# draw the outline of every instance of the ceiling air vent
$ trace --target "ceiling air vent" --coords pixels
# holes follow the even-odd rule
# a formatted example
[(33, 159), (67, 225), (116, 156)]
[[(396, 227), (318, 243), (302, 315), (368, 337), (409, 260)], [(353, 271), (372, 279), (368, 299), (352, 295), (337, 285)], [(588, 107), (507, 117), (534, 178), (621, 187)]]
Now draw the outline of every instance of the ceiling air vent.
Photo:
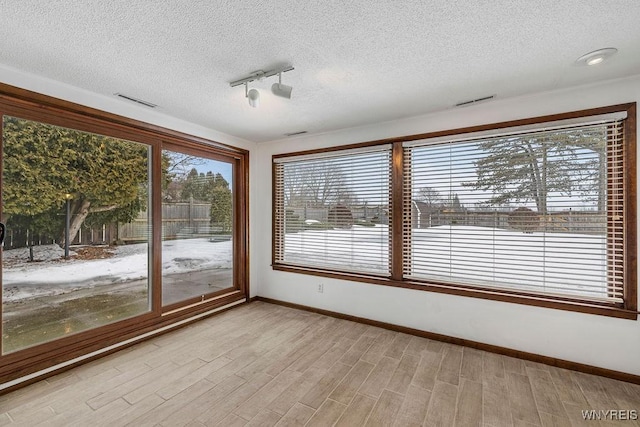
[(298, 131), (300, 132), (285, 133), (285, 136), (289, 137), (291, 136), (295, 136), (305, 134), (308, 132), (306, 131)]
[(119, 97), (138, 104), (151, 108), (155, 108), (158, 106), (157, 105), (150, 102), (139, 99), (123, 94), (119, 93), (114, 93), (116, 94), (114, 95)]
[(461, 107), (470, 105), (490, 100), (495, 98), (496, 95), (491, 95), (471, 100), (462, 102), (455, 104), (455, 107)]

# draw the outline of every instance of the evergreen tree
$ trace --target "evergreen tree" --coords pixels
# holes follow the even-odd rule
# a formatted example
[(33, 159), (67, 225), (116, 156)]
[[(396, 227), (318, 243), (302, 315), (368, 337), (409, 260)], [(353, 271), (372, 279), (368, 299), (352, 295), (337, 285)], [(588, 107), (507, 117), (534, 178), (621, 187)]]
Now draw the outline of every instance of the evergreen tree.
[(226, 180), (220, 173), (213, 174), (210, 170), (206, 173), (199, 172), (193, 167), (186, 176), (182, 185), (181, 196), (182, 200), (189, 200), (191, 197), (195, 200), (206, 202), (211, 204), (210, 211), (210, 222), (212, 225), (221, 226), (224, 232), (231, 231), (233, 222), (232, 213), (232, 193)]
[(23, 223), (27, 222), (40, 229), (32, 231), (52, 233), (57, 229), (60, 236), (59, 242), (64, 246), (64, 226), (65, 194), (72, 194), (70, 237), (72, 241), (84, 222), (91, 215), (128, 221), (135, 217), (141, 209), (145, 208), (148, 191), (148, 148), (141, 144), (41, 123), (4, 116), (3, 126), (3, 214), (7, 222)]
[(192, 198), (199, 201), (210, 201), (213, 195), (213, 192), (218, 188), (224, 188), (229, 189), (229, 184), (220, 173), (214, 174), (210, 171), (206, 173), (199, 173), (194, 167), (187, 175), (182, 186), (181, 196), (182, 200), (188, 200)]
[(210, 215), (212, 224), (217, 224), (223, 226), (223, 231), (228, 232), (232, 230), (233, 220), (232, 215), (233, 211), (232, 202), (232, 194), (228, 186), (224, 187), (220, 186), (212, 190), (211, 205)]
[(545, 215), (548, 211), (549, 194), (556, 193), (569, 195), (573, 193), (580, 194), (585, 201), (597, 202), (599, 210), (606, 208), (606, 188), (602, 188), (606, 180), (606, 159), (604, 153), (606, 142), (606, 128), (600, 128), (552, 132), (539, 135), (516, 136), (492, 139), (479, 144), (478, 148), (489, 154), (476, 162), (477, 181), (464, 184), (477, 190), (492, 191), (492, 196), (486, 204), (499, 205), (511, 202), (535, 201), (538, 213)]

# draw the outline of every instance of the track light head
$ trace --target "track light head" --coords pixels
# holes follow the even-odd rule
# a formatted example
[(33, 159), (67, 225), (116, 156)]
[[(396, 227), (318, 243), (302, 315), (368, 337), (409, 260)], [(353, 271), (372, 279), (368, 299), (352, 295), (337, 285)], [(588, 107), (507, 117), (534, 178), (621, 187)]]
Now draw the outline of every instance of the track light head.
[(279, 83), (274, 83), (271, 88), (272, 93), (277, 96), (289, 99), (291, 98), (292, 88), (293, 87), (289, 86)]
[(273, 84), (271, 89), (273, 94), (277, 96), (289, 99), (291, 98), (292, 87), (290, 86), (285, 85), (281, 84), (282, 72), (278, 73), (278, 83)]
[(247, 95), (248, 101), (250, 105), (251, 106), (255, 108), (259, 106), (260, 100), (260, 94), (258, 90), (256, 89), (253, 89), (249, 90)]
[(258, 90), (257, 89), (253, 89), (249, 90), (248, 87), (248, 82), (245, 82), (245, 96), (248, 100), (250, 106), (255, 108), (259, 106), (259, 102), (260, 94)]

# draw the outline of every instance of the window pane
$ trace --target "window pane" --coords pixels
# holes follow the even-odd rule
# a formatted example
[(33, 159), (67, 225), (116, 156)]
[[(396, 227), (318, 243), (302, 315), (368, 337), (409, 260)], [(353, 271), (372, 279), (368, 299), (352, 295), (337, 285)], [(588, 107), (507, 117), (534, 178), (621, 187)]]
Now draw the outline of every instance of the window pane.
[(163, 173), (162, 236), (163, 240), (162, 253), (162, 296), (163, 306), (195, 298), (200, 298), (217, 291), (233, 287), (233, 222), (232, 165), (228, 163), (167, 150), (163, 150)]
[(622, 287), (612, 286), (608, 277), (611, 273), (607, 255), (614, 241), (607, 233), (608, 192), (607, 174), (617, 173), (608, 158), (612, 156), (611, 148), (621, 144), (611, 133), (615, 126), (600, 125), (578, 128), (492, 138), (481, 140), (445, 143), (407, 148), (404, 155), (409, 183), (404, 197), (411, 199), (411, 227), (405, 227), (405, 244), (409, 246), (411, 255), (404, 272), (411, 277), (458, 283), (600, 299), (622, 300)]
[(134, 316), (149, 311), (149, 233), (150, 217), (147, 211), (150, 196), (149, 147), (142, 144), (6, 116), (3, 119), (2, 214), (7, 230), (2, 257), (2, 349), (6, 353)]
[(279, 234), (276, 256), (277, 260), (284, 263), (387, 275), (389, 271), (389, 219), (390, 151), (381, 151), (290, 161), (277, 165), (277, 218)]

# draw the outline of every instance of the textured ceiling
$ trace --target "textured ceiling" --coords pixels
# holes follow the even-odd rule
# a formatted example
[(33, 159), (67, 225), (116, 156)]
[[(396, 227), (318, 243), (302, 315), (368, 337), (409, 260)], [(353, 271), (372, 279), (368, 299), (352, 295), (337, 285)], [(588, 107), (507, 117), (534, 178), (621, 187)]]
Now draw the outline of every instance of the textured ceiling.
[[(164, 113), (252, 141), (280, 140), (285, 133), (304, 131), (316, 133), (448, 109), (459, 102), (494, 94), (501, 98), (559, 88), (640, 73), (640, 0), (561, 0), (391, 1), (371, 0), (331, 1), (260, 0), (209, 1), (162, 1), (142, 0), (62, 1), (0, 1), (0, 63), (109, 96), (119, 92), (157, 104)], [(272, 77), (254, 84), (262, 93), (260, 109), (251, 108), (245, 100), (243, 87), (230, 88), (229, 82), (241, 78), (252, 71), (289, 63), (296, 69), (283, 75), (283, 83), (294, 87), (292, 100), (274, 97), (268, 89), (277, 79)], [(592, 67), (579, 67), (572, 64), (580, 55), (604, 47), (618, 47), (619, 53), (605, 63)]]

